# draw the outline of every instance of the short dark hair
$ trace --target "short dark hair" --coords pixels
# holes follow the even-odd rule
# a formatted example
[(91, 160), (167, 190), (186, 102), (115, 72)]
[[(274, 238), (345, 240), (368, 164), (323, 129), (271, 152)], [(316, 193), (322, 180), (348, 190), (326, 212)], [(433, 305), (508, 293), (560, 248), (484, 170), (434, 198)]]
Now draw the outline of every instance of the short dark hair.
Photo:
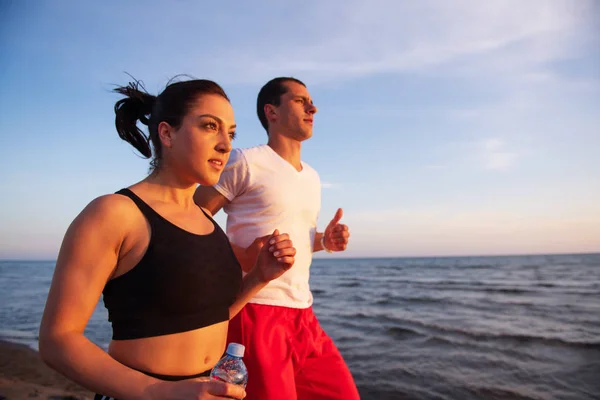
[(306, 87), (304, 83), (297, 79), (292, 77), (279, 77), (271, 80), (264, 85), (259, 92), (257, 99), (257, 115), (264, 129), (268, 132), (268, 122), (264, 110), (265, 105), (270, 104), (276, 106), (280, 105), (281, 96), (288, 91), (287, 87), (285, 86), (285, 82), (294, 82)]
[[(146, 158), (152, 158), (150, 165), (151, 170), (155, 170), (159, 167), (162, 156), (162, 148), (158, 133), (158, 125), (164, 121), (176, 129), (181, 125), (183, 119), (200, 95), (213, 94), (218, 95), (230, 101), (223, 89), (216, 83), (209, 80), (195, 79), (171, 83), (157, 96), (148, 94), (140, 81), (135, 80), (126, 86), (117, 87), (114, 91), (127, 97), (116, 102), (114, 108), (116, 116), (115, 121), (116, 128), (120, 138), (128, 142)], [(144, 134), (137, 124), (138, 120), (148, 127), (148, 135)]]

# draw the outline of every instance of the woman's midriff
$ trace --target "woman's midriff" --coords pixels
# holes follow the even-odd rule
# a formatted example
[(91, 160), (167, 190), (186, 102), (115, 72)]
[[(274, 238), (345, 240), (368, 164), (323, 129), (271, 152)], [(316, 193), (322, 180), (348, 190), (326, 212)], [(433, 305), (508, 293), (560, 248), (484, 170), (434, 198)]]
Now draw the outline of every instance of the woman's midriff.
[(149, 338), (126, 340), (114, 340), (110, 343), (108, 352), (115, 359), (125, 365), (138, 370), (164, 375), (193, 375), (211, 369), (222, 356), (225, 351), (228, 321), (224, 321), (201, 329), (180, 333)]

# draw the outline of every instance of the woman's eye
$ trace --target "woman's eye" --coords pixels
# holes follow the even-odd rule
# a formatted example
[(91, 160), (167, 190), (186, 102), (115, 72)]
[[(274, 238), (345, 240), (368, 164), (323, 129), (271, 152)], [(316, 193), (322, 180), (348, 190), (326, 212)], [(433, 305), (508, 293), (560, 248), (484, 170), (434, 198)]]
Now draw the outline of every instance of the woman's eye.
[(204, 125), (207, 129), (214, 130), (218, 130), (218, 125), (214, 122), (209, 122)]
[(229, 135), (231, 140), (234, 140), (236, 137), (236, 132), (230, 132)]

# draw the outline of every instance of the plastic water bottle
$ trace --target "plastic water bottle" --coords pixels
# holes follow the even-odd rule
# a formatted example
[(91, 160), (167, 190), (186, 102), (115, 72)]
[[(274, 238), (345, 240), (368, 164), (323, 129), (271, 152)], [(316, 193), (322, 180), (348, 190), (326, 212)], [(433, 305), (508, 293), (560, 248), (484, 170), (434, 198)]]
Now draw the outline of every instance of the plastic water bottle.
[(247, 369), (242, 359), (245, 349), (243, 345), (236, 343), (230, 343), (227, 348), (225, 356), (220, 360), (217, 363), (211, 371), (210, 378), (214, 380), (217, 380), (239, 385), (245, 388), (248, 380), (248, 376)]

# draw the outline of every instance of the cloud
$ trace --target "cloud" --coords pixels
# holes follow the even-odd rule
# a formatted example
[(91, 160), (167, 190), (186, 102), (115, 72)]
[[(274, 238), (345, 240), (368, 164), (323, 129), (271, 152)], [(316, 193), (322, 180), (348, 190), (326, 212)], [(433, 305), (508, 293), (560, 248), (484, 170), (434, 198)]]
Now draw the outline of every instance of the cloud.
[(321, 186), (323, 189), (327, 189), (339, 187), (339, 184), (327, 182), (321, 182)]
[[(144, 10), (142, 18), (129, 18), (139, 13), (136, 5), (113, 1), (100, 2), (95, 5), (74, 3), (60, 7), (48, 1), (27, 13), (28, 21), (40, 29), (37, 36), (30, 36), (29, 30), (15, 31), (16, 44), (31, 51), (54, 56), (60, 54), (69, 75), (78, 70), (89, 70), (102, 77), (126, 70), (141, 76), (151, 76), (159, 67), (161, 76), (168, 78), (174, 73), (188, 72), (198, 76), (210, 76), (223, 83), (257, 84), (280, 74), (300, 76), (313, 84), (324, 81), (335, 81), (386, 73), (463, 74), (469, 77), (499, 75), (536, 74), (542, 65), (583, 53), (597, 43), (590, 43), (591, 31), (596, 29), (593, 12), (594, 0), (535, 0), (523, 1), (507, 0), (490, 2), (471, 0), (401, 2), (394, 0), (334, 0), (328, 1), (306, 0), (301, 8), (293, 3), (265, 1), (260, 4), (235, 4), (238, 13), (232, 14), (226, 2), (200, 4), (196, 2), (178, 2), (176, 6), (164, 7), (162, 2), (152, 2)], [(148, 22), (159, 20), (169, 26), (168, 30), (148, 30)], [(74, 54), (88, 53), (91, 43), (97, 50), (84, 59), (74, 59)], [(61, 30), (54, 29), (53, 20), (65, 20)]]
[(425, 166), (425, 169), (430, 170), (444, 170), (448, 169), (448, 165), (444, 164), (430, 164)]
[[(498, 137), (492, 137), (484, 139), (468, 140), (463, 142), (459, 141), (455, 151), (451, 152), (446, 151), (447, 155), (441, 155), (444, 162), (424, 164), (423, 168), (428, 171), (438, 172), (443, 171), (470, 171), (476, 168), (496, 172), (508, 171), (516, 167), (519, 161), (527, 152), (523, 147), (516, 151), (512, 146), (507, 145), (507, 141)], [(448, 149), (447, 143), (444, 148)]]
[(505, 143), (501, 140), (497, 138), (490, 138), (483, 141), (481, 144), (482, 153), (480, 157), (485, 169), (496, 171), (505, 171), (511, 169), (518, 159), (519, 154), (513, 151), (507, 151)]
[[(235, 64), (242, 69), (237, 76), (242, 79), (261, 78), (284, 72), (296, 74), (315, 80), (333, 80), (393, 72), (426, 72), (433, 69), (438, 73), (475, 73), (479, 76), (483, 71), (534, 70), (539, 65), (568, 57), (579, 49), (579, 32), (590, 28), (584, 12), (591, 2), (579, 2), (577, 6), (567, 1), (509, 1), (495, 2), (461, 1), (446, 2), (432, 1), (417, 2), (375, 1), (367, 2), (355, 0), (340, 2), (319, 2), (307, 7), (311, 13), (295, 12), (297, 20), (274, 22), (273, 28), (279, 35), (248, 34), (229, 54), (242, 61)], [(305, 30), (305, 34), (299, 36), (290, 26)]]

